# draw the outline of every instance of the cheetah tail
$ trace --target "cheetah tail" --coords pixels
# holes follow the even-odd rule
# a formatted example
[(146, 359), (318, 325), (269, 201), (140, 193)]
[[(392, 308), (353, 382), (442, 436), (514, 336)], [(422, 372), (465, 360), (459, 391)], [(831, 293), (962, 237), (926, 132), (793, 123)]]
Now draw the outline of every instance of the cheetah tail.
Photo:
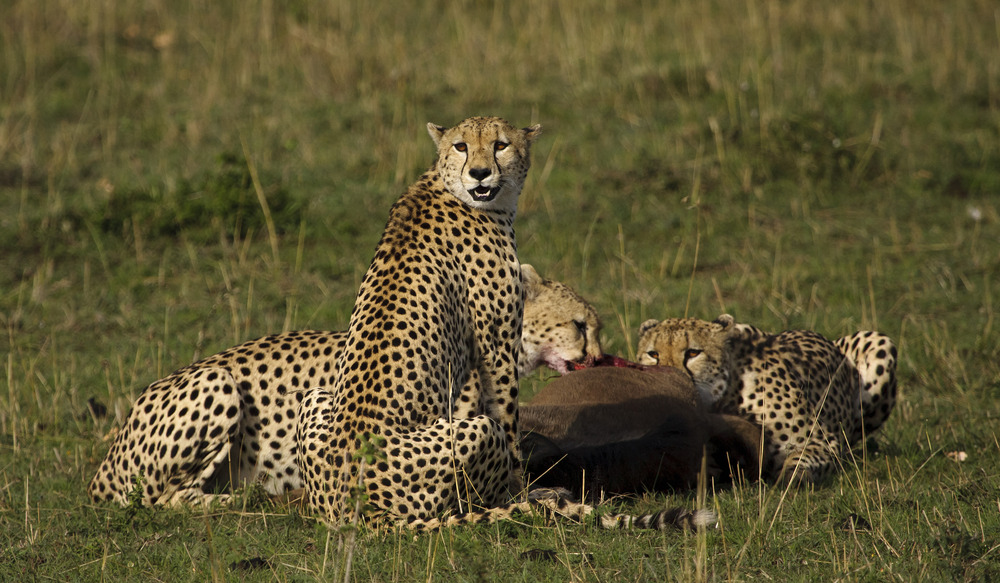
[(635, 516), (624, 514), (609, 515), (600, 517), (600, 527), (604, 529), (622, 529), (639, 528), (659, 530), (667, 530), (671, 528), (679, 528), (683, 530), (696, 530), (700, 528), (713, 528), (717, 526), (719, 520), (712, 510), (702, 509), (693, 511), (685, 508), (676, 507), (654, 513)]
[[(582, 522), (594, 513), (595, 507), (573, 500), (567, 491), (560, 488), (540, 488), (529, 492), (527, 501), (436, 519), (411, 521), (406, 525), (410, 528), (419, 531), (472, 524), (490, 524), (503, 520), (512, 520), (515, 514), (531, 515), (541, 513), (547, 516)], [(628, 529), (637, 528), (657, 530), (711, 528), (718, 524), (717, 514), (710, 510), (693, 510), (677, 507), (649, 514), (638, 515), (618, 514), (599, 516), (595, 526), (604, 529)]]

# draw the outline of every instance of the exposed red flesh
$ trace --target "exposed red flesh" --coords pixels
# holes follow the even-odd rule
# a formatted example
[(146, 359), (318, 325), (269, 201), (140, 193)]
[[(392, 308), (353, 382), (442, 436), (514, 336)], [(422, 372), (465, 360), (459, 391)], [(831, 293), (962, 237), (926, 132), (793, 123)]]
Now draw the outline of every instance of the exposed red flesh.
[(597, 359), (589, 358), (579, 363), (572, 362), (568, 364), (570, 371), (580, 370), (593, 367), (609, 367), (634, 368), (644, 371), (657, 368), (639, 364), (614, 355), (606, 354)]

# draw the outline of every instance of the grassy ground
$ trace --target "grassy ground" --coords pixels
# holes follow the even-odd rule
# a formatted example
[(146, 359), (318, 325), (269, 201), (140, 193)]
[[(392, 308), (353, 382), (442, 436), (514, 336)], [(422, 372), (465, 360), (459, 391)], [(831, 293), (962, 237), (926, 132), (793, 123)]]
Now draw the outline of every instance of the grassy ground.
[[(156, 0), (14, 0), (0, 5), (0, 343), (6, 389), (0, 392), (0, 580), (305, 581), (342, 578), (348, 556), (355, 581), (996, 580), (1000, 577), (1000, 339), (993, 298), (1000, 258), (1000, 10), (985, 0), (855, 3), (785, 2), (435, 2), (411, 3)], [(833, 337), (871, 326), (894, 336), (899, 346), (902, 399), (884, 430), (829, 485), (789, 492), (759, 484), (706, 495), (722, 517), (721, 529), (700, 535), (598, 532), (591, 527), (533, 522), (451, 530), (424, 536), (363, 528), (352, 543), (309, 517), (247, 496), (238, 507), (205, 514), (91, 505), (83, 490), (134, 398), (146, 384), (195, 359), (260, 334), (295, 328), (342, 328), (392, 200), (432, 159), (425, 122), (449, 124), (478, 113), (544, 126), (518, 219), (520, 254), (543, 274), (572, 284), (603, 313), (607, 349), (631, 357), (638, 324), (647, 317), (733, 315), (767, 329), (812, 328)], [(633, 511), (696, 501), (695, 493), (621, 503)], [(534, 376), (524, 383), (528, 394), (544, 380)], [(94, 415), (88, 401), (107, 407), (106, 415)]]

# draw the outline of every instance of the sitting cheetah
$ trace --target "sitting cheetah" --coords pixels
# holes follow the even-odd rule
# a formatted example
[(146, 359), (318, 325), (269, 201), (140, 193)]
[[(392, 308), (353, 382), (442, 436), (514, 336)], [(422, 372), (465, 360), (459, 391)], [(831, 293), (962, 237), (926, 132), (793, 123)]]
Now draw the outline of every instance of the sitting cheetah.
[[(450, 128), (427, 124), (439, 155), (435, 163), (396, 201), (356, 300), (343, 355), (336, 363), (333, 387), (314, 387), (305, 393), (297, 423), (298, 452), (308, 503), (334, 525), (346, 520), (364, 493), (370, 519), (405, 523), (416, 529), (508, 518), (511, 512), (544, 506), (560, 514), (582, 517), (592, 508), (547, 496), (512, 505), (502, 504), (522, 488), (518, 439), (517, 345), (520, 340), (523, 298), (521, 269), (517, 261), (513, 224), (517, 202), (529, 165), (529, 147), (539, 133), (538, 125), (518, 130), (502, 119), (475, 117)], [(680, 520), (658, 513), (650, 520), (604, 516), (602, 526), (644, 526), (660, 528)], [(375, 444), (380, 456), (370, 457), (370, 444)], [(443, 513), (474, 511), (441, 519)]]
[(880, 428), (895, 403), (896, 387), (895, 374), (896, 350), (890, 338), (874, 332), (862, 332), (833, 343), (811, 331), (786, 331), (773, 336), (746, 324), (736, 324), (728, 313), (711, 322), (693, 319), (648, 320), (641, 325), (638, 347), (641, 364), (672, 365), (686, 371), (709, 402), (720, 412), (739, 414), (764, 426), (766, 473), (784, 482), (818, 482), (833, 472), (842, 453), (865, 434)]
[[(516, 346), (520, 336), (523, 294), (513, 228), (517, 200), (530, 164), (529, 147), (539, 133), (539, 126), (517, 129), (499, 118), (471, 118), (450, 129), (428, 123), (428, 130), (438, 150), (438, 160), (395, 203), (371, 265), (363, 280), (351, 318), (344, 353), (337, 362), (332, 390), (317, 387), (305, 393), (297, 428), (298, 453), (309, 504), (334, 524), (347, 515), (351, 488), (360, 481), (376, 517), (409, 522), (429, 521), (447, 511), (462, 509), (462, 500), (474, 500), (484, 507), (496, 506), (519, 490)], [(382, 440), (384, 459), (364, 467), (358, 451), (365, 437)]]
[[(192, 364), (149, 386), (138, 399), (130, 415), (88, 489), (93, 500), (126, 503), (134, 486), (132, 477), (143, 472), (142, 499), (146, 505), (171, 505), (228, 499), (228, 495), (211, 494), (229, 484), (260, 482), (269, 494), (278, 495), (303, 487), (296, 463), (294, 428), (297, 411), (304, 390), (332, 385), (334, 364), (342, 352), (347, 332), (297, 331), (258, 338)], [(530, 264), (521, 266), (525, 289), (524, 321), (517, 368), (523, 377), (542, 364), (564, 373), (572, 363), (591, 361), (601, 355), (599, 335), (601, 323), (595, 309), (565, 284), (541, 278)]]

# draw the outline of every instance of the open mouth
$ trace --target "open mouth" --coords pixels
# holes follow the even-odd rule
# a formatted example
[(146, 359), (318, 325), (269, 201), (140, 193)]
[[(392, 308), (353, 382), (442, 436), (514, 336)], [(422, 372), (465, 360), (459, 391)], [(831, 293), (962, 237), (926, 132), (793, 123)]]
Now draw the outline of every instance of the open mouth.
[(472, 196), (474, 200), (481, 202), (487, 202), (493, 200), (499, 191), (500, 187), (498, 186), (492, 188), (485, 185), (481, 185), (468, 191)]
[(553, 355), (545, 360), (545, 365), (549, 368), (557, 372), (561, 375), (569, 373), (572, 370), (579, 370), (573, 367), (573, 363)]

